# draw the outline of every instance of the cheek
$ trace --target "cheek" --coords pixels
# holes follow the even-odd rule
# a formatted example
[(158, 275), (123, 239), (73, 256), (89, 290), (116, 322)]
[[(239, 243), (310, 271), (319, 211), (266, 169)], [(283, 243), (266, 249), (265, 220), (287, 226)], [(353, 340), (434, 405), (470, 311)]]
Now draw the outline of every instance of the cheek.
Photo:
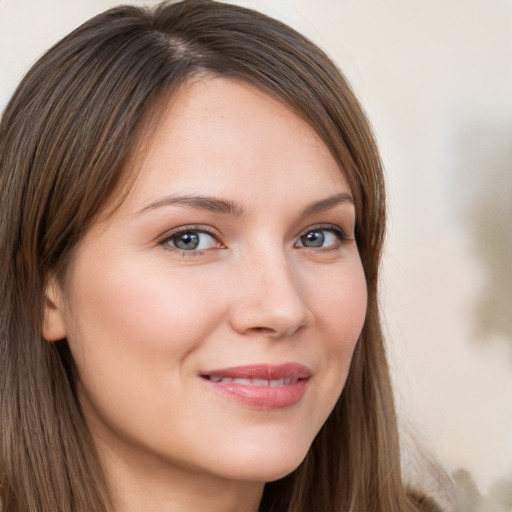
[(204, 341), (223, 315), (221, 301), (214, 299), (209, 292), (210, 288), (192, 280), (186, 272), (175, 272), (139, 265), (128, 264), (117, 258), (115, 265), (104, 264), (94, 267), (78, 266), (74, 283), (74, 302), (70, 317), (69, 343), (83, 383), (92, 394), (104, 393), (106, 388), (113, 390), (118, 386), (132, 387), (132, 396), (144, 399), (144, 392), (150, 390), (156, 379), (167, 380), (191, 369), (187, 367), (187, 354), (191, 353)]
[(323, 421), (327, 418), (343, 390), (348, 375), (353, 354), (365, 320), (367, 304), (367, 295), (366, 282), (362, 266), (358, 259), (354, 259), (350, 264), (344, 267), (342, 272), (332, 273), (331, 278), (324, 281), (324, 287), (312, 297), (312, 302), (315, 306), (315, 317), (319, 330), (322, 334), (321, 367), (325, 378), (322, 383), (322, 391), (325, 401), (321, 404), (322, 410), (319, 414)]
[[(135, 431), (142, 440), (150, 430), (155, 439), (162, 433), (157, 427), (169, 423), (171, 410), (186, 407), (179, 399), (185, 394), (183, 376), (190, 376), (194, 370), (194, 358), (187, 357), (203, 344), (223, 316), (222, 302), (211, 296), (212, 288), (218, 290), (217, 285), (207, 286), (199, 278), (191, 279), (191, 273), (163, 269), (158, 265), (151, 267), (131, 264), (116, 258), (115, 265), (105, 261), (100, 266), (87, 266), (78, 260), (72, 290), (74, 299), (70, 313), (68, 340), (78, 371), (82, 405), (90, 418), (98, 417), (120, 436), (132, 435)], [(137, 409), (145, 419), (142, 423), (134, 422), (133, 413)], [(161, 392), (172, 389), (175, 393)], [(83, 257), (84, 262), (93, 260)]]
[(367, 295), (366, 282), (362, 266), (358, 258), (353, 260), (339, 272), (332, 272), (329, 278), (324, 280), (324, 286), (316, 292), (312, 299), (316, 312), (316, 320), (322, 330), (329, 333), (328, 337), (330, 349), (344, 353), (353, 349), (362, 329), (366, 315), (367, 303)]
[[(173, 347), (177, 349), (182, 345), (184, 350), (199, 337), (199, 332), (217, 316), (215, 304), (201, 283), (192, 282), (185, 273), (162, 272), (158, 269), (136, 268), (126, 265), (118, 264), (113, 268), (91, 269), (81, 272), (83, 278), (75, 284), (79, 293), (74, 294), (78, 299), (73, 307), (80, 313), (72, 316), (80, 321), (80, 331), (88, 337), (92, 344), (100, 338), (107, 338), (114, 344), (118, 343), (127, 349), (134, 348), (149, 349), (153, 347)], [(201, 323), (197, 322), (199, 310), (201, 314)]]

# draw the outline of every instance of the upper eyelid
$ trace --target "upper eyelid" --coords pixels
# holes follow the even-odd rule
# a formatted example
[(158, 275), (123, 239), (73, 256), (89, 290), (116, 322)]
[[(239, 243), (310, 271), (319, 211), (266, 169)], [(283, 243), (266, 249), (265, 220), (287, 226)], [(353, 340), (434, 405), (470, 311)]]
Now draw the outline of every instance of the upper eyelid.
[(220, 236), (218, 232), (212, 228), (206, 226), (192, 225), (184, 225), (172, 229), (167, 231), (158, 237), (158, 242), (162, 243), (179, 234), (189, 232), (195, 232), (204, 233), (214, 238), (220, 242)]
[(304, 235), (311, 231), (318, 230), (322, 230), (341, 233), (346, 239), (353, 239), (353, 237), (349, 235), (345, 229), (340, 226), (336, 224), (329, 223), (327, 224), (319, 224), (313, 225), (301, 231), (297, 236), (299, 238)]

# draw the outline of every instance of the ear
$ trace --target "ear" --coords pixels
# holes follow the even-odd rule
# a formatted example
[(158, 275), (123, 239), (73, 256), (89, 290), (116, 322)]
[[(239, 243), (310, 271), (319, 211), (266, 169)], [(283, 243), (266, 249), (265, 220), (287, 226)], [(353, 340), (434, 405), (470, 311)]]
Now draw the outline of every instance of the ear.
[(64, 304), (62, 291), (55, 276), (51, 275), (48, 280), (45, 292), (43, 311), (44, 316), (42, 330), (43, 337), (46, 341), (51, 342), (66, 338), (67, 334), (63, 312), (63, 306)]

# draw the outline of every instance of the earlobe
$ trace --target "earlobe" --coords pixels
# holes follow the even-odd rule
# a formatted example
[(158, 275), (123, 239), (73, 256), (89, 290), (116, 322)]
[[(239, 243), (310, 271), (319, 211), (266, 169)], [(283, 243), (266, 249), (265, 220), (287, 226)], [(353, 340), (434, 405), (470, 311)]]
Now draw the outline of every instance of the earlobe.
[(55, 276), (51, 276), (48, 281), (45, 291), (43, 310), (44, 315), (43, 319), (42, 334), (44, 339), (49, 342), (57, 341), (66, 338), (67, 334), (66, 329), (63, 312), (63, 303), (61, 290)]

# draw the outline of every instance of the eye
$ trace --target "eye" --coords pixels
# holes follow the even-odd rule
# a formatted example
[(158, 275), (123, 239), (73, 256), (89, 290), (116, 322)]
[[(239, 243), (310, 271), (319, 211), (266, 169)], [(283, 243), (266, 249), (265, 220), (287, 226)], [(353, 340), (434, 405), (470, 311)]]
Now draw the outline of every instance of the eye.
[(164, 239), (161, 243), (163, 245), (168, 245), (176, 249), (183, 251), (200, 251), (219, 247), (220, 245), (216, 238), (212, 235), (205, 231), (190, 229), (183, 229), (175, 232), (170, 236)]
[(343, 232), (338, 228), (331, 227), (325, 228), (317, 228), (311, 229), (301, 235), (296, 244), (297, 247), (316, 248), (338, 248), (343, 242), (347, 241), (347, 238)]

